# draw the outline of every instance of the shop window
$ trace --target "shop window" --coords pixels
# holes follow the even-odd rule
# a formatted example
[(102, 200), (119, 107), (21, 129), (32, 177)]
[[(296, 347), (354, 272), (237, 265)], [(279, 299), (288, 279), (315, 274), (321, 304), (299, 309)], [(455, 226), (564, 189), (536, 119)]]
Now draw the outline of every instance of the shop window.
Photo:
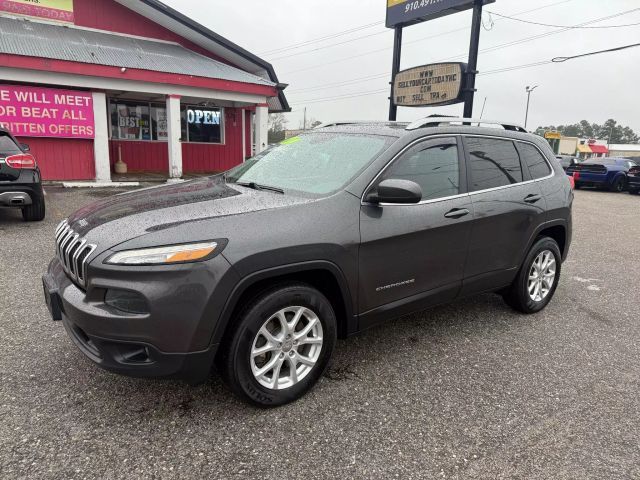
[(168, 131), (167, 112), (166, 107), (152, 104), (151, 109), (152, 137), (153, 140), (162, 141), (168, 141)]
[(186, 109), (186, 119), (188, 134), (188, 141), (198, 143), (222, 143), (222, 108), (215, 108), (195, 106), (188, 106)]
[[(112, 99), (109, 104), (111, 124), (111, 138), (115, 140), (141, 140), (168, 141), (168, 123), (166, 106), (162, 104), (147, 103)], [(181, 141), (197, 143), (223, 143), (223, 130), (224, 109), (216, 107), (188, 106), (182, 105), (181, 110)]]
[(112, 139), (131, 140), (151, 140), (151, 125), (150, 108), (149, 104), (145, 103), (118, 101), (112, 101), (110, 104), (110, 111), (112, 134)]

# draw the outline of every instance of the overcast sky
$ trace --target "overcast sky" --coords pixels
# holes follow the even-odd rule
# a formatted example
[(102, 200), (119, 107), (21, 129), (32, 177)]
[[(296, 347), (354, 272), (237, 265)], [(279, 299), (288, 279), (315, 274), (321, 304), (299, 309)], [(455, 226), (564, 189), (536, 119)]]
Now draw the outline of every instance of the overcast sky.
[[(305, 105), (310, 117), (323, 121), (346, 119), (386, 119), (388, 114), (388, 85), (391, 66), (393, 33), (384, 27), (386, 0), (246, 0), (238, 1), (164, 0), (171, 6), (273, 64), (281, 82), (288, 83), (287, 96), (294, 111), (288, 115), (290, 128), (298, 128)], [(640, 47), (619, 52), (500, 73), (485, 74), (478, 77), (474, 115), (478, 117), (486, 96), (485, 118), (524, 123), (527, 85), (541, 85), (532, 95), (529, 124), (530, 129), (543, 125), (575, 123), (583, 118), (600, 124), (610, 117), (640, 133)], [(601, 26), (640, 23), (640, 0), (499, 0), (486, 8), (481, 36), (479, 71), (484, 72), (545, 61), (560, 56), (568, 56), (640, 42), (640, 25), (624, 28), (563, 30), (559, 28), (527, 24), (488, 14), (493, 12), (529, 21), (558, 25), (576, 25), (631, 10), (636, 11), (590, 25)], [(402, 69), (442, 60), (466, 62), (472, 14), (465, 12), (404, 29)], [(462, 115), (463, 105), (420, 108), (399, 108), (398, 120), (410, 120), (437, 113)], [(379, 24), (341, 36), (295, 49), (278, 52), (271, 51), (375, 23)], [(366, 96), (338, 99), (333, 97), (356, 95), (374, 91)], [(523, 42), (506, 47), (501, 46), (519, 40)]]

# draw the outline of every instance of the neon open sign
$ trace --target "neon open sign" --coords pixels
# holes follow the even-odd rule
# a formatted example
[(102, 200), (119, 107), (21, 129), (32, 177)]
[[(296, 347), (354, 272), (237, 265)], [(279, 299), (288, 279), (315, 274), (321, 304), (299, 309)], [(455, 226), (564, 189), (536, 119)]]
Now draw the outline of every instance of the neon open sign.
[(220, 109), (188, 109), (187, 114), (187, 119), (189, 124), (217, 125), (221, 124), (220, 123)]

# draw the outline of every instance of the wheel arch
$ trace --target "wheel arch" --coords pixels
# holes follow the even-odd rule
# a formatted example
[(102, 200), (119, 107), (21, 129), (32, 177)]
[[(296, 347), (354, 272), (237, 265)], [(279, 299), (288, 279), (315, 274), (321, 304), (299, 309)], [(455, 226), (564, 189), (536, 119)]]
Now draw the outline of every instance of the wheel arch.
[(357, 330), (357, 321), (354, 315), (354, 305), (349, 286), (345, 276), (341, 269), (333, 263), (328, 261), (313, 261), (288, 265), (255, 272), (243, 278), (232, 291), (219, 318), (210, 343), (215, 344), (220, 344), (233, 328), (233, 319), (241, 310), (248, 300), (279, 283), (284, 283), (294, 281), (305, 283), (317, 289), (325, 295), (333, 306), (336, 316), (339, 337), (344, 338)]
[(556, 221), (548, 222), (541, 225), (534, 232), (528, 244), (521, 262), (522, 263), (538, 238), (542, 236), (546, 236), (555, 240), (559, 247), (562, 255), (562, 260), (566, 259), (570, 241), (568, 225), (566, 221), (562, 220), (558, 220)]

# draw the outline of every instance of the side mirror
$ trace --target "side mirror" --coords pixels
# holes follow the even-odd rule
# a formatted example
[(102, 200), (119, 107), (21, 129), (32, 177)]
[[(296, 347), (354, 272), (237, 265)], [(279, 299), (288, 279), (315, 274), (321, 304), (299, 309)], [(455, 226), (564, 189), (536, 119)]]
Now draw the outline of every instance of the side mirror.
[(29, 145), (25, 143), (21, 143), (20, 146), (24, 153), (25, 152), (30, 152), (30, 147)]
[(419, 184), (409, 180), (393, 179), (382, 180), (382, 182), (366, 196), (365, 201), (373, 203), (408, 204), (418, 204), (422, 199), (422, 190)]

